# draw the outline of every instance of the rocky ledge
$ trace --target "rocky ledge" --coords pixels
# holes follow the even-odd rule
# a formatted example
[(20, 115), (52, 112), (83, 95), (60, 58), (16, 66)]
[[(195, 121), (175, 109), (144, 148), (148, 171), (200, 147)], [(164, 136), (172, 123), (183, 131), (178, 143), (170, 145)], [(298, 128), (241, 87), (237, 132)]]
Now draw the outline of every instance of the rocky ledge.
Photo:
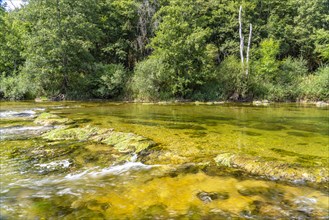
[(42, 135), (43, 138), (48, 140), (55, 141), (70, 140), (85, 141), (89, 141), (97, 143), (100, 143), (112, 146), (113, 148), (121, 153), (134, 153), (138, 154), (142, 151), (152, 147), (156, 145), (155, 142), (147, 138), (131, 133), (117, 132), (112, 129), (102, 129), (95, 127), (89, 126), (79, 128), (62, 128), (56, 129)]
[(329, 169), (326, 167), (304, 167), (300, 164), (296, 163), (287, 163), (279, 161), (273, 160), (267, 160), (263, 158), (248, 156), (241, 155), (229, 153), (224, 153), (219, 155), (214, 159), (217, 165), (239, 169), (249, 174), (264, 177), (268, 179), (275, 180), (287, 181), (297, 183), (310, 183), (325, 184), (329, 182)]

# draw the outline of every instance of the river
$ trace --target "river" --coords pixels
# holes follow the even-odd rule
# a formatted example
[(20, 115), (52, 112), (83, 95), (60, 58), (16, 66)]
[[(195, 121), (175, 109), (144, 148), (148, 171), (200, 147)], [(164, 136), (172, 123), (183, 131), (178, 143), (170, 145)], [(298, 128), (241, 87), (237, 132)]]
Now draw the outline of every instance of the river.
[[(0, 219), (236, 219), (329, 219), (328, 167), (329, 163), (329, 108), (306, 104), (273, 103), (256, 106), (249, 103), (238, 104), (220, 103), (159, 103), (71, 102), (1, 102), (0, 119), (1, 185), (0, 198)], [(42, 121), (41, 115), (46, 116), (55, 123)]]

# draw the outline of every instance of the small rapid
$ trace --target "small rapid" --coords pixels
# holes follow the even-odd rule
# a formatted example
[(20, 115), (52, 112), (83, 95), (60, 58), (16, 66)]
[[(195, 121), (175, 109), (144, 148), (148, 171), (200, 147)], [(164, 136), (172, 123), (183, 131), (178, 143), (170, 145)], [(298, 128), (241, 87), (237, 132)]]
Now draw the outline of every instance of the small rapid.
[(37, 113), (41, 111), (45, 111), (45, 108), (35, 108), (27, 110), (13, 111), (12, 110), (6, 111), (0, 111), (0, 118), (4, 118), (2, 119), (9, 118), (31, 118), (35, 117)]
[(17, 140), (22, 139), (31, 138), (29, 137), (37, 136), (45, 132), (49, 131), (55, 127), (52, 126), (12, 126), (8, 127), (5, 127), (1, 128), (0, 126), (0, 141), (2, 140), (13, 139)]

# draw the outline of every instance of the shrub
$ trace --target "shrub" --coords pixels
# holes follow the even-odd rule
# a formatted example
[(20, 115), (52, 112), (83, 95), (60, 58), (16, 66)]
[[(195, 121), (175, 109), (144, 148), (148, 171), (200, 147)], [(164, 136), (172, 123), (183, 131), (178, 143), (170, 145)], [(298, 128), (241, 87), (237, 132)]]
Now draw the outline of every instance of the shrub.
[(239, 60), (235, 57), (233, 56), (229, 56), (221, 63), (219, 67), (215, 72), (216, 76), (216, 80), (218, 83), (218, 92), (219, 98), (226, 99), (227, 99), (233, 96), (239, 96), (236, 98), (244, 98), (246, 93), (246, 88), (247, 78), (241, 69), (241, 64)]
[(0, 93), (4, 94), (3, 95), (3, 98), (11, 100), (18, 100), (26, 98), (33, 98), (35, 93), (33, 90), (35, 89), (32, 86), (33, 84), (27, 74), (19, 73), (13, 73), (13, 74), (9, 76), (1, 75), (0, 78)]
[(132, 88), (135, 98), (146, 101), (152, 101), (157, 100), (168, 99), (172, 98), (168, 84), (170, 79), (168, 79), (168, 73), (172, 70), (166, 66), (160, 59), (151, 58), (138, 63), (136, 66), (132, 82)]
[(315, 72), (315, 74), (304, 77), (299, 86), (300, 93), (299, 98), (302, 99), (318, 101), (317, 100), (329, 101), (329, 66), (324, 67), (320, 68)]
[[(306, 62), (302, 59), (294, 59), (289, 57), (282, 61), (277, 61), (278, 68), (271, 76), (267, 76), (262, 74), (257, 74), (251, 77), (253, 78), (251, 88), (253, 91), (254, 97), (258, 99), (268, 99), (274, 101), (295, 101), (298, 97), (300, 92), (298, 86), (303, 76), (307, 75), (307, 71)], [(258, 64), (256, 61), (256, 70)]]
[(275, 78), (276, 83), (278, 83), (282, 85), (287, 84), (294, 84), (299, 80), (304, 76), (306, 75), (308, 71), (307, 66), (307, 62), (301, 58), (299, 59), (294, 59), (290, 57), (288, 57), (288, 58), (282, 61), (277, 75)]
[(115, 98), (119, 96), (122, 92), (125, 86), (126, 81), (128, 76), (128, 72), (127, 72), (122, 64), (97, 64), (96, 69), (96, 76), (91, 76), (95, 79), (90, 80), (91, 87), (93, 87), (92, 92), (95, 97), (102, 98)]

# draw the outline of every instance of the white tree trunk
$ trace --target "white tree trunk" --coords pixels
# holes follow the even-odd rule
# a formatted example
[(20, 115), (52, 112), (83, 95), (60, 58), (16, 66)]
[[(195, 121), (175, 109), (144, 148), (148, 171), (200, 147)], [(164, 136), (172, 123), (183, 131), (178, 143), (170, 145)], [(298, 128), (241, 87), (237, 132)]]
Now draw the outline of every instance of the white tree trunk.
[(244, 66), (244, 57), (243, 53), (244, 45), (244, 39), (242, 33), (242, 18), (241, 20), (242, 14), (242, 6), (240, 6), (239, 15), (239, 28), (240, 44), (240, 53), (241, 59), (242, 69)]
[(246, 66), (247, 64), (246, 70), (246, 74), (248, 77), (249, 65), (249, 58), (250, 50), (252, 35), (252, 25), (250, 22), (250, 26), (249, 35), (248, 44), (246, 58)]

